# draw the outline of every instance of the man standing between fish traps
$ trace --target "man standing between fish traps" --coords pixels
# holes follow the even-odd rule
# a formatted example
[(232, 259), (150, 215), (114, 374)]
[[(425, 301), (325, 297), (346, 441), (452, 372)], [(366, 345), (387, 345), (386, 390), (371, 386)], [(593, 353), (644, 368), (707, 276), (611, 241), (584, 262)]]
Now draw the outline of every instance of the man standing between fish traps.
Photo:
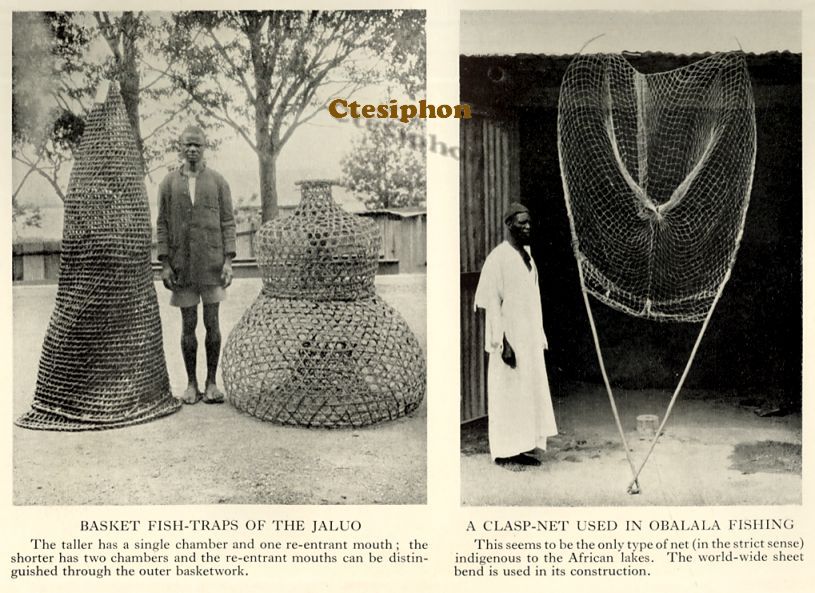
[[(161, 277), (165, 287), (172, 291), (171, 305), (181, 309), (182, 319), (181, 349), (189, 383), (181, 398), (186, 404), (194, 404), (203, 399), (204, 403), (223, 403), (224, 395), (215, 382), (221, 347), (221, 336), (219, 324), (219, 305), (226, 297), (226, 291), (233, 279), (232, 261), (235, 256), (235, 222), (229, 185), (221, 175), (207, 166), (203, 158), (206, 142), (204, 131), (196, 126), (188, 126), (180, 136), (182, 165), (167, 175), (159, 186), (157, 228), (157, 253), (162, 265)], [(198, 343), (196, 335), (199, 302), (203, 302), (203, 318), (206, 332), (205, 343), (207, 374), (204, 392), (199, 391), (196, 370)]]

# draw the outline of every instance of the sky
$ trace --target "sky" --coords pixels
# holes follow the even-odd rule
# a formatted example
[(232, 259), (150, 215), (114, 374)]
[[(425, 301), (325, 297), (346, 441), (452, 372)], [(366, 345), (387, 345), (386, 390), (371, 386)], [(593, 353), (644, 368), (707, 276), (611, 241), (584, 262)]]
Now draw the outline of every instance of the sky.
[(758, 53), (780, 50), (801, 53), (801, 14), (795, 11), (760, 12), (756, 11), (637, 12), (615, 11), (463, 11), (461, 15), (460, 33), (462, 54), (469, 55), (532, 53), (556, 55), (578, 53), (585, 44), (597, 36), (603, 35), (588, 44), (584, 51), (589, 53), (658, 51), (674, 53), (690, 53), (740, 50)]

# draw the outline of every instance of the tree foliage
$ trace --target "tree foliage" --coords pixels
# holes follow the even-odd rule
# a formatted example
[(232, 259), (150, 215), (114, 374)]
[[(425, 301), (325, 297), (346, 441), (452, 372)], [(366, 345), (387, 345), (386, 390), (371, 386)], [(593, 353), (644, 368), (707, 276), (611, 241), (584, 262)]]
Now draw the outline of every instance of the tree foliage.
[(271, 219), (277, 212), (276, 159), (298, 128), (318, 115), (333, 97), (350, 97), (365, 86), (387, 82), (411, 98), (423, 94), (425, 81), (424, 11), (376, 10), (370, 11), (237, 11), (158, 13), (131, 12), (18, 12), (13, 15), (12, 108), (13, 158), (26, 169), (15, 182), (13, 203), (30, 176), (41, 176), (64, 201), (67, 181), (65, 173), (84, 131), (85, 120), (102, 79), (118, 79), (148, 174), (175, 159), (174, 145), (183, 126), (194, 121), (206, 129), (223, 128), (242, 138), (258, 157), (259, 191), (263, 220)]
[(369, 125), (354, 142), (351, 151), (342, 159), (343, 181), (348, 188), (362, 195), (368, 209), (422, 206), (426, 199), (426, 162), (424, 148), (424, 126), (422, 120), (415, 120), (410, 124), (392, 122)]
[[(58, 197), (65, 199), (65, 167), (72, 159), (84, 131), (85, 121), (102, 80), (118, 80), (125, 106), (147, 173), (161, 166), (170, 146), (177, 137), (177, 116), (192, 105), (190, 100), (176, 98), (172, 87), (162, 75), (145, 76), (144, 52), (153, 46), (160, 30), (156, 17), (142, 12), (124, 12), (117, 14), (106, 12), (14, 13), (12, 63), (12, 138), (14, 159), (26, 166), (27, 170), (15, 187), (12, 198), (17, 212), (16, 197), (32, 174), (39, 175), (48, 182)], [(146, 99), (159, 106), (146, 117), (141, 114), (141, 103)]]
[(350, 95), (367, 85), (395, 76), (410, 93), (424, 87), (424, 30), (423, 13), (397, 10), (371, 11), (234, 11), (177, 13), (164, 36), (163, 54), (168, 65), (166, 70), (176, 86), (183, 91), (213, 119), (233, 129), (258, 156), (260, 195), (264, 222), (277, 214), (276, 163), (279, 154), (298, 127), (315, 117), (333, 97)]
[(12, 63), (12, 142), (13, 158), (27, 166), (27, 172), (15, 189), (12, 197), (15, 207), (17, 194), (31, 174), (35, 173), (46, 179), (60, 198), (64, 200), (64, 192), (59, 178), (63, 164), (69, 160), (84, 131), (84, 115), (99, 75), (98, 71), (82, 68), (83, 56), (92, 40), (92, 33), (67, 13), (15, 13), (13, 24)]

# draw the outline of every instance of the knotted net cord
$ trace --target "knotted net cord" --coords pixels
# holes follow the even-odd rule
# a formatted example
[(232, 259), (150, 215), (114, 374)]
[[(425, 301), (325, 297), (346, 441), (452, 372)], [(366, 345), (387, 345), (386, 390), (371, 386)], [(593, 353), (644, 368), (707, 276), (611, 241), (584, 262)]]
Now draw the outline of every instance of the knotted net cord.
[[(715, 54), (687, 66), (656, 74), (640, 74), (620, 55), (576, 56), (565, 73), (561, 89), (558, 116), (558, 149), (565, 196), (581, 285), (601, 370), (617, 425), (633, 475), (630, 491), (638, 491), (637, 479), (655, 445), (673, 407), (734, 262), (743, 231), (752, 183), (756, 146), (754, 102), (743, 53)], [(587, 294), (613, 308), (634, 316), (661, 321), (703, 322), (697, 341), (646, 457), (637, 470), (633, 466), (604, 364)]]

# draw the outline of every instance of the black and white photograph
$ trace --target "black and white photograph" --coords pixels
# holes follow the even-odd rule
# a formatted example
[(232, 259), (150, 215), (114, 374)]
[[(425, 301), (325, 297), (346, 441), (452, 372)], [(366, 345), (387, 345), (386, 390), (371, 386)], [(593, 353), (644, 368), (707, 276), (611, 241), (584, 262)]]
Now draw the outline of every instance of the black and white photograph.
[(426, 11), (394, 9), (375, 10), (294, 10), (13, 12), (11, 20), (13, 403), (13, 505), (420, 505), (426, 503), (426, 345), (427, 194), (424, 123), (332, 116), (327, 106), (336, 99), (371, 104), (419, 101), (426, 93)]
[(802, 503), (802, 28), (800, 12), (498, 11), (462, 11), (460, 25), (460, 101), (470, 105), (474, 116), (460, 125), (460, 264), (461, 392), (460, 425), (461, 503), (466, 506), (657, 506), (794, 505)]
[(4, 348), (6, 373), (4, 551), (6, 589), (16, 593), (68, 590), (425, 592), (687, 592), (809, 593), (813, 569), (813, 401), (812, 237), (815, 137), (815, 2), (786, 0), (711, 3), (575, 0), (314, 1), (305, 3), (60, 0), (48, 3), (5, 3), (0, 13), (7, 48), (0, 67), (5, 93), (7, 239)]

